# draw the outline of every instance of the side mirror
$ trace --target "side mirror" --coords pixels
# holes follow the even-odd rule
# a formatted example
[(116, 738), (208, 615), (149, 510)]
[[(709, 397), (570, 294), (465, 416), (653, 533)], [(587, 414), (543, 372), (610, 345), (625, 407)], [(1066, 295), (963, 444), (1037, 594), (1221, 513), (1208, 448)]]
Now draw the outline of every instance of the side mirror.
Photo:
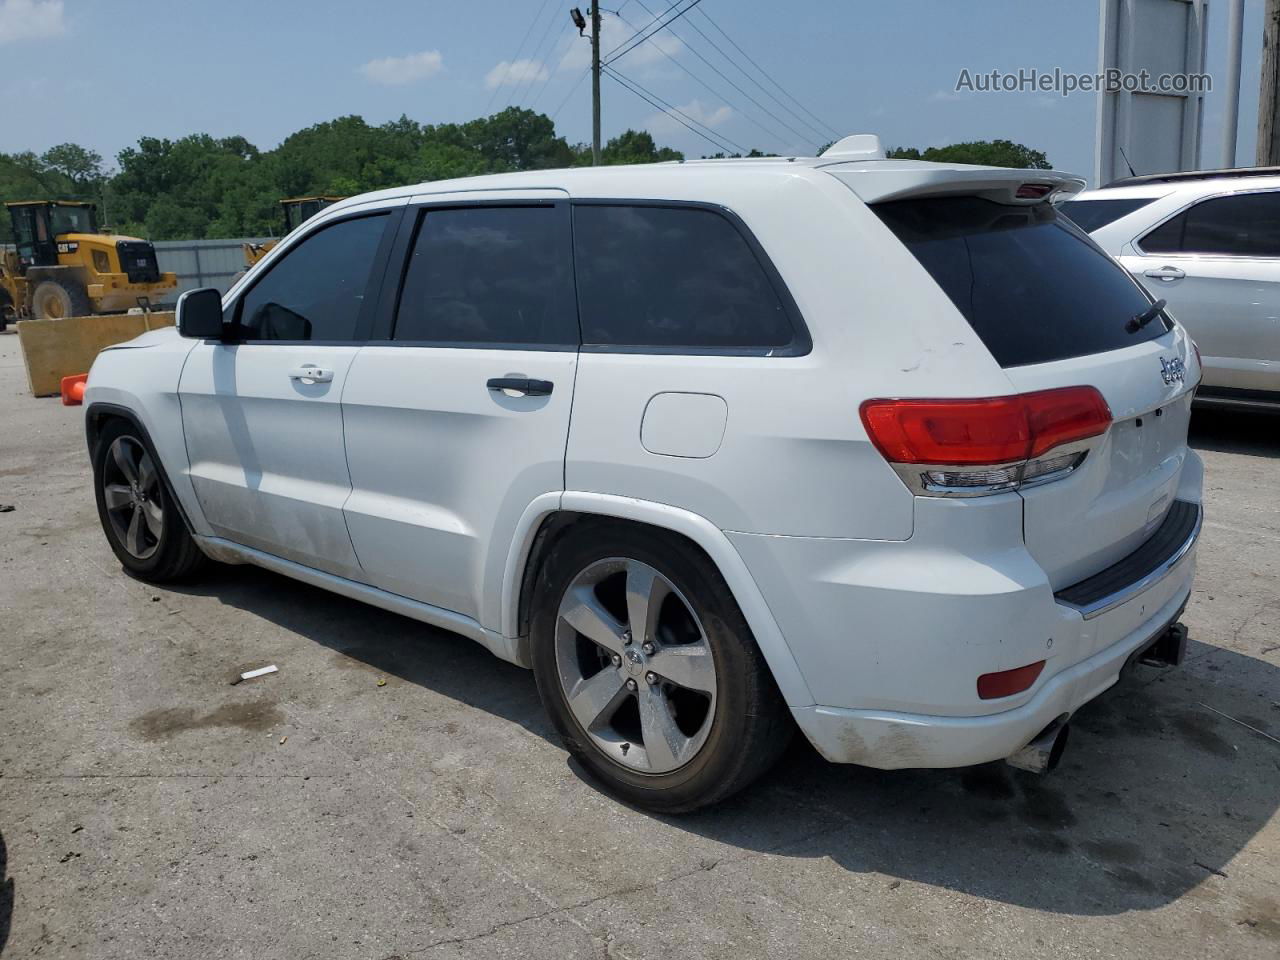
[(183, 337), (203, 339), (222, 339), (223, 333), (222, 294), (214, 288), (201, 288), (187, 291), (180, 296), (176, 309), (176, 320), (179, 333)]

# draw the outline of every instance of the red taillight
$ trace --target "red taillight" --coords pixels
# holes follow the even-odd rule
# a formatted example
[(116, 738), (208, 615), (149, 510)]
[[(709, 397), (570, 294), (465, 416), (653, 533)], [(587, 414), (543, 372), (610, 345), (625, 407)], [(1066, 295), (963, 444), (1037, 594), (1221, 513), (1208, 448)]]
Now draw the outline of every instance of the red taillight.
[(985, 700), (1010, 696), (1025, 691), (1033, 685), (1043, 669), (1047, 661), (1041, 661), (1015, 669), (981, 675), (977, 680), (977, 691), (980, 698)]
[(1003, 397), (951, 400), (911, 399), (876, 399), (865, 401), (859, 411), (870, 438), (883, 455), (892, 463), (970, 466), (1010, 463), (1032, 459), (1055, 447), (1102, 434), (1112, 422), (1109, 408), (1100, 393), (1092, 386), (1076, 386)]

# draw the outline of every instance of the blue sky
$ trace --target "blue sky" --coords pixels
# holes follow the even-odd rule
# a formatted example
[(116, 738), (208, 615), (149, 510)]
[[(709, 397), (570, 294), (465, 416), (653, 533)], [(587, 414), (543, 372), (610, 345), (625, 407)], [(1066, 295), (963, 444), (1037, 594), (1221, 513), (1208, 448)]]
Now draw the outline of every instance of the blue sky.
[[(144, 134), (172, 138), (195, 132), (243, 135), (264, 149), (306, 125), (354, 112), (376, 123), (406, 114), (421, 122), (462, 121), (515, 103), (555, 115), (558, 130), (573, 142), (590, 138), (589, 82), (582, 80), (590, 52), (568, 20), (572, 0), (490, 0), (480, 5), (429, 0), (367, 0), (362, 4), (324, 0), (166, 0), (0, 0), (0, 47), (9, 119), (0, 129), (0, 151), (41, 150), (65, 140), (83, 143), (109, 158)], [(879, 133), (886, 144), (928, 145), (1004, 137), (1044, 150), (1057, 168), (1093, 174), (1094, 95), (954, 94), (958, 72), (1027, 67), (1092, 72), (1096, 66), (1098, 5), (1094, 0), (915, 0), (782, 3), (759, 0), (705, 0), (662, 35), (662, 49), (643, 43), (614, 66), (732, 143), (784, 153), (810, 152), (818, 140), (804, 111), (786, 112), (722, 58), (693, 27), (697, 27), (757, 76), (712, 24), (717, 25), (817, 118), (820, 130)], [(644, 126), (661, 142), (697, 156), (715, 149), (607, 78), (604, 82), (604, 137)], [(1247, 0), (1239, 157), (1253, 162), (1263, 0)], [(606, 0), (605, 49), (621, 42), (671, 0)], [(1226, 1), (1211, 2), (1209, 68), (1220, 90), (1225, 54)], [(1218, 92), (1208, 97), (1202, 150), (1205, 165), (1218, 165), (1223, 100)], [(716, 74), (697, 52), (776, 115), (771, 117)], [(676, 64), (707, 80), (711, 92)]]

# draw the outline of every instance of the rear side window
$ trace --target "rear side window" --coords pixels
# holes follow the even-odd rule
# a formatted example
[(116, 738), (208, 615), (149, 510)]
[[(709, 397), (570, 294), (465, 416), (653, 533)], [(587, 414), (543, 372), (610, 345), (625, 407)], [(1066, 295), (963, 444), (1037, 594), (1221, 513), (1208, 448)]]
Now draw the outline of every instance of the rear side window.
[(567, 215), (565, 209), (550, 206), (441, 208), (426, 210), (418, 229), (397, 312), (394, 334), (395, 340), (482, 346), (545, 345), (578, 345), (577, 320), (574, 311)]
[(1247, 257), (1280, 257), (1280, 193), (1246, 193), (1205, 200), (1164, 223), (1141, 239), (1140, 244), (1145, 253), (1197, 253)]
[(574, 210), (574, 237), (580, 317), (584, 344), (706, 352), (770, 352), (793, 346), (797, 338), (785, 304), (751, 245), (731, 221), (716, 211), (688, 206), (616, 205), (575, 205)]
[(1091, 232), (1115, 221), (1151, 203), (1155, 198), (1129, 198), (1127, 199), (1093, 199), (1068, 201), (1061, 204), (1058, 209), (1066, 215), (1084, 231)]
[(1126, 332), (1126, 322), (1149, 308), (1150, 300), (1122, 268), (1049, 204), (1026, 206), (1005, 205), (975, 197), (946, 197), (875, 204), (872, 209), (909, 249), (958, 308), (1002, 368), (1041, 363), (1117, 349), (1160, 337), (1169, 330), (1162, 316), (1133, 333)]

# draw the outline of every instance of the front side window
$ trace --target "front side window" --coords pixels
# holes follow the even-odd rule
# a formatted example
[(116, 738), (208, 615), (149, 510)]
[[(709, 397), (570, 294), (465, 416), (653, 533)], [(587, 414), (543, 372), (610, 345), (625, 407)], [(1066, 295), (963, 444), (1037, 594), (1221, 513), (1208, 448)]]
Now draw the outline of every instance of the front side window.
[(240, 301), (239, 315), (243, 339), (277, 341), (354, 341), (371, 273), (388, 215), (378, 214), (339, 222), (318, 230), (285, 253)]
[(1280, 257), (1280, 192), (1238, 194), (1205, 200), (1165, 222), (1142, 238), (1140, 245), (1145, 253), (1180, 253), (1248, 257)]
[(772, 351), (793, 345), (797, 336), (783, 303), (751, 246), (731, 221), (715, 211), (694, 207), (588, 204), (574, 208), (574, 240), (579, 302), (584, 344), (608, 346), (738, 352)]
[(566, 215), (562, 207), (546, 206), (485, 206), (427, 209), (420, 222), (397, 310), (394, 338), (399, 341), (485, 346), (577, 346), (578, 333), (573, 304)]

